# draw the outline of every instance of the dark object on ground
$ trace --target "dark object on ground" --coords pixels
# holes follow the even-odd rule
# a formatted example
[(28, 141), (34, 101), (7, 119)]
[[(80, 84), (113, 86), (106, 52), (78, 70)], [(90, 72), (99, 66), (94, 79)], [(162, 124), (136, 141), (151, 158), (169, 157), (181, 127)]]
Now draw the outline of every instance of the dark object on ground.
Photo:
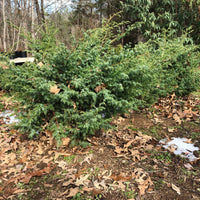
[(10, 55), (10, 59), (21, 58), (27, 57), (27, 52), (25, 51), (15, 51), (14, 53)]

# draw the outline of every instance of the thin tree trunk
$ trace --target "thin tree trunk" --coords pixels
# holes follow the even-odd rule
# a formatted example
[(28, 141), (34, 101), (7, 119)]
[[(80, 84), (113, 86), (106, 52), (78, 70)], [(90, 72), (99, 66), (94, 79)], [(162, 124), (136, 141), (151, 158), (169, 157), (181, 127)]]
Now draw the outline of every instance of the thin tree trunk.
[[(7, 26), (7, 48), (7, 49), (11, 50), (10, 49), (12, 46), (12, 37), (13, 27), (10, 25), (11, 26)], [(11, 1), (7, 1), (7, 7), (6, 12), (7, 10), (6, 14), (7, 12), (7, 19), (9, 22), (10, 23), (12, 22), (12, 10)]]
[(44, 0), (41, 0), (41, 12), (42, 22), (45, 23), (45, 19), (44, 10)]
[(41, 19), (43, 27), (43, 31), (45, 31), (45, 20), (44, 7), (44, 0), (41, 0), (41, 17), (42, 21)]
[(6, 45), (6, 30), (7, 24), (6, 23), (5, 8), (5, 0), (3, 0), (2, 3), (3, 3), (2, 8), (3, 22), (3, 46), (5, 52), (7, 50)]
[(11, 51), (13, 51), (15, 44), (16, 33), (16, 29), (14, 27), (13, 32), (12, 45)]
[(39, 5), (38, 0), (35, 0), (36, 11), (37, 13), (38, 25), (41, 25), (41, 17)]
[(34, 21), (35, 17), (34, 6), (34, 0), (32, 0), (31, 5), (31, 31), (32, 39), (36, 38), (35, 37), (34, 30)]
[(21, 22), (18, 30), (18, 33), (16, 45), (16, 49), (14, 50), (18, 50), (19, 46), (19, 43), (21, 31), (22, 24)]
[(6, 48), (9, 49), (10, 45), (10, 37), (11, 39), (9, 32), (8, 26), (6, 26)]
[[(23, 43), (23, 46), (21, 46), (21, 48), (26, 50), (28, 48), (28, 44), (27, 37), (26, 38), (28, 31), (28, 19), (27, 21), (28, 17), (28, 12), (29, 14), (28, 10), (29, 6), (29, 1), (24, 1), (22, 12), (22, 24), (23, 34), (25, 35)], [(22, 45), (22, 43), (20, 44)]]

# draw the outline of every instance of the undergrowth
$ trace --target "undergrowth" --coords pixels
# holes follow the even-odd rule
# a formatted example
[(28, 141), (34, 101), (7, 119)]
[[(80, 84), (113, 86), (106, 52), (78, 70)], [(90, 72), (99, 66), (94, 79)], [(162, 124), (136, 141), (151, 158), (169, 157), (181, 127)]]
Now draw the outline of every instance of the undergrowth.
[[(107, 23), (103, 27), (85, 32), (83, 38), (78, 41), (74, 41), (72, 47), (68, 48), (62, 44), (56, 45), (54, 38), (54, 34), (48, 33), (44, 35), (41, 41), (42, 51), (39, 50), (40, 46), (37, 40), (37, 45), (32, 44), (33, 50), (38, 58), (35, 63), (26, 63), (21, 66), (9, 65), (9, 69), (0, 68), (1, 75), (0, 80), (0, 87), (8, 90), (13, 93), (20, 100), (23, 107), (19, 115), (20, 122), (17, 126), (21, 131), (28, 134), (31, 138), (46, 130), (52, 131), (54, 137), (59, 141), (63, 137), (70, 136), (74, 142), (80, 139), (85, 140), (89, 135), (94, 135), (97, 130), (110, 128), (110, 123), (111, 117), (119, 113), (124, 113), (131, 109), (137, 109), (148, 106), (153, 103), (160, 97), (168, 94), (174, 92), (178, 95), (186, 95), (196, 90), (199, 82), (199, 74), (196, 69), (199, 65), (199, 55), (196, 47), (189, 38), (185, 35), (175, 38), (166, 31), (161, 37), (155, 40), (137, 44), (133, 49), (128, 46), (122, 47), (114, 47), (112, 43), (121, 38), (121, 34), (114, 37), (111, 30), (118, 28), (117, 24)], [(44, 65), (37, 65), (41, 60)], [(51, 50), (44, 50), (50, 48)]]

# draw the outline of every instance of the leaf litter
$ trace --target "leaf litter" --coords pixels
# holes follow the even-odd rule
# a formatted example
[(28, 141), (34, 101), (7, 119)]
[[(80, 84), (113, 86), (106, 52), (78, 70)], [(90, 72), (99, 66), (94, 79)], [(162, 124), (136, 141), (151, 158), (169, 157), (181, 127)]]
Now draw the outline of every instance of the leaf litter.
[[(59, 177), (52, 181), (46, 181), (42, 186), (48, 189), (43, 189), (44, 195), (48, 190), (50, 194), (49, 199), (70, 199), (79, 193), (93, 198), (97, 195), (101, 194), (104, 199), (112, 199), (112, 192), (108, 191), (114, 191), (123, 199), (128, 199), (126, 193), (132, 191), (134, 194), (129, 199), (140, 199), (141, 195), (145, 199), (161, 199), (159, 190), (169, 190), (167, 182), (172, 190), (166, 193), (167, 197), (162, 199), (183, 198), (182, 190), (185, 190), (186, 183), (190, 181), (192, 185), (195, 179), (196, 189), (200, 188), (200, 176), (196, 170), (197, 162), (180, 161), (175, 157), (169, 162), (161, 160), (157, 157), (152, 157), (152, 152), (163, 152), (157, 145), (159, 141), (152, 136), (146, 135), (145, 131), (152, 126), (163, 124), (163, 130), (166, 125), (165, 121), (171, 119), (177, 124), (181, 124), (185, 121), (197, 121), (199, 118), (199, 110), (195, 108), (199, 103), (198, 99), (177, 100), (173, 94), (172, 96), (165, 99), (161, 99), (154, 107), (158, 112), (149, 112), (148, 110), (141, 114), (131, 111), (129, 117), (124, 118), (120, 116), (113, 119), (113, 123), (117, 128), (117, 130), (110, 130), (101, 137), (88, 138), (91, 142), (92, 146), (85, 149), (80, 147), (74, 148), (69, 147), (70, 143), (70, 138), (64, 138), (62, 146), (56, 147), (56, 143), (50, 131), (44, 131), (44, 133), (40, 133), (39, 138), (35, 140), (29, 140), (23, 135), (16, 131), (4, 126), (1, 127), (0, 142), (0, 167), (1, 171), (0, 178), (0, 189), (3, 199), (18, 198), (18, 194), (22, 194), (24, 199), (30, 199), (30, 195), (36, 199), (38, 195), (30, 191), (36, 191), (38, 186), (30, 189), (29, 185), (34, 178), (42, 182), (42, 177), (55, 176)], [(174, 169), (178, 171), (181, 167), (192, 172), (197, 172), (195, 178), (189, 176), (185, 178), (183, 184), (177, 183), (180, 177), (186, 177), (180, 172), (174, 174)], [(193, 186), (187, 185), (190, 197), (194, 197), (199, 196)], [(166, 133), (176, 134), (177, 128), (166, 127)], [(76, 158), (73, 162), (69, 162), (67, 158), (76, 154)], [(51, 91), (54, 95), (59, 92), (56, 85)], [(157, 188), (161, 178), (163, 179), (163, 185)], [(19, 184), (26, 184), (25, 189), (20, 188)], [(193, 143), (191, 140), (186, 140), (187, 144)], [(179, 106), (179, 102), (184, 103), (184, 106)], [(135, 129), (135, 127), (142, 127), (142, 130)], [(145, 112), (150, 119), (144, 117)], [(192, 199), (186, 195), (187, 199)], [(141, 120), (138, 116), (142, 116)], [(173, 163), (171, 167), (170, 162)]]

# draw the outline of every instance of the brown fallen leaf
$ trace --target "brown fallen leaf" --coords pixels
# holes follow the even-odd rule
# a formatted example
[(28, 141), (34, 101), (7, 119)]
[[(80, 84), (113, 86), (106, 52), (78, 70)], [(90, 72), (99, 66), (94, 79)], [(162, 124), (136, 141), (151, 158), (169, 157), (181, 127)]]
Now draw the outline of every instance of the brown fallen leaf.
[(5, 69), (9, 69), (9, 67), (4, 65), (2, 68)]
[(118, 189), (119, 188), (123, 191), (125, 191), (126, 187), (125, 185), (127, 185), (123, 182), (125, 181), (117, 181), (118, 185)]
[(16, 154), (14, 153), (10, 153), (9, 155), (9, 159), (10, 161), (15, 160), (16, 160)]
[(125, 147), (123, 148), (128, 148), (135, 140), (134, 138), (133, 140), (131, 140), (123, 146)]
[(24, 156), (19, 159), (20, 164), (21, 163), (25, 163), (27, 159), (27, 155), (29, 154), (25, 154)]
[(145, 194), (146, 188), (147, 190), (149, 186), (154, 184), (153, 183), (151, 180), (151, 179), (148, 174), (144, 172), (142, 168), (137, 168), (137, 170), (136, 168), (132, 174), (132, 177), (135, 178), (136, 183), (138, 183), (138, 188), (141, 196)]
[(124, 149), (118, 146), (115, 147), (115, 152), (119, 154), (124, 151)]
[(184, 110), (184, 114), (186, 118), (192, 118), (193, 116), (193, 111), (191, 109), (191, 108), (187, 110)]
[(186, 163), (185, 165), (184, 163), (184, 167), (189, 170), (192, 170), (193, 168), (193, 167), (190, 163)]
[(120, 123), (126, 120), (124, 119), (126, 118), (121, 117), (120, 116), (117, 120), (118, 123)]
[(168, 118), (169, 118), (173, 117), (173, 113), (169, 113), (167, 117)]
[(177, 148), (177, 146), (173, 144), (172, 144), (167, 148), (171, 153), (175, 153), (174, 152)]
[(48, 166), (40, 170), (36, 170), (33, 172), (27, 174), (23, 176), (21, 180), (19, 181), (24, 183), (27, 184), (28, 184), (31, 178), (37, 176), (43, 176), (41, 175), (48, 174), (54, 167), (55, 169), (55, 166), (51, 166), (51, 164), (48, 165)]
[(83, 190), (85, 192), (89, 192), (93, 191), (93, 188), (88, 188), (87, 186), (83, 187), (82, 191)]
[(136, 156), (140, 155), (140, 152), (137, 150), (130, 149), (129, 152), (130, 152), (132, 156)]
[(89, 154), (89, 155), (85, 157), (83, 161), (80, 163), (81, 165), (85, 162), (88, 162), (86, 163), (90, 164), (90, 162), (93, 156), (93, 154)]
[(41, 159), (42, 162), (47, 164), (51, 162), (53, 159), (53, 157), (49, 157), (49, 159), (47, 156)]
[(138, 160), (141, 160), (140, 152), (137, 150), (135, 150), (129, 149), (130, 154), (131, 152), (132, 159), (134, 162)]
[(53, 85), (55, 86), (51, 86), (50, 91), (52, 94), (57, 94), (61, 91), (60, 90), (57, 86), (58, 85)]
[(70, 142), (70, 138), (66, 137), (64, 138), (62, 138), (62, 145), (64, 146), (68, 146)]
[(167, 182), (165, 182), (168, 188), (169, 187), (170, 188), (171, 187), (171, 183)]
[(74, 111), (76, 109), (76, 105), (74, 101), (73, 103), (73, 105)]
[(183, 142), (185, 143), (192, 144), (193, 143), (191, 138), (186, 141)]
[(100, 182), (97, 181), (99, 180), (95, 180), (93, 183), (95, 188), (101, 190), (102, 189), (106, 189), (107, 187), (105, 181), (106, 180), (103, 180)]
[(146, 146), (145, 145), (145, 150), (151, 150), (155, 147), (153, 145), (149, 144)]
[(56, 152), (55, 150), (54, 154), (55, 152), (54, 160), (55, 160), (60, 156), (60, 152)]
[(108, 178), (114, 179), (112, 180), (117, 181), (123, 181), (121, 182), (130, 181), (132, 178), (132, 176), (126, 177), (122, 174), (117, 175), (113, 174)]
[(28, 184), (29, 183), (31, 178), (32, 178), (32, 174), (28, 174), (24, 177), (25, 178), (19, 181), (22, 182), (26, 184)]
[(59, 152), (54, 151), (55, 154), (54, 159), (55, 161), (60, 155), (63, 156), (67, 157), (73, 154), (69, 153), (65, 153)]
[(28, 190), (22, 189), (17, 189), (12, 193), (14, 194), (23, 193), (27, 191)]
[(176, 96), (176, 94), (174, 92), (171, 96), (170, 101), (172, 101)]
[(181, 194), (180, 189), (180, 188), (173, 184), (171, 184), (173, 190), (174, 190), (180, 195)]
[(82, 175), (81, 175), (79, 179), (76, 180), (75, 185), (78, 186), (85, 185), (83, 186), (88, 186), (88, 184), (90, 181), (89, 182), (88, 177), (91, 175), (89, 174), (85, 175), (86, 176)]
[(53, 184), (45, 184), (44, 182), (44, 186), (47, 187), (53, 187)]
[(153, 121), (154, 124), (163, 123), (163, 120), (162, 120), (158, 118), (154, 118)]
[(37, 65), (40, 67), (42, 67), (44, 64), (41, 62), (40, 61)]
[(171, 133), (172, 133), (176, 130), (173, 128), (168, 128), (168, 132)]
[(64, 170), (66, 170), (68, 166), (68, 163), (62, 160), (60, 161), (56, 161), (54, 162), (59, 165), (57, 166), (61, 168)]
[(44, 154), (44, 151), (41, 143), (38, 144), (38, 149), (37, 153), (41, 155)]
[(75, 177), (77, 178), (81, 177), (79, 176), (82, 175), (87, 168), (87, 166), (84, 167), (84, 168), (80, 170), (76, 175), (75, 173)]
[(62, 184), (62, 186), (70, 186), (68, 185), (73, 184), (74, 180), (75, 179), (71, 179), (67, 181)]
[(72, 197), (75, 196), (79, 191), (80, 193), (80, 191), (79, 187), (75, 187), (77, 188), (70, 188), (69, 193), (66, 197), (69, 198), (67, 197)]
[(102, 191), (97, 189), (93, 189), (92, 194), (93, 197), (102, 193)]
[(176, 113), (175, 115), (174, 113), (173, 118), (178, 124), (181, 124), (182, 122), (180, 118)]

